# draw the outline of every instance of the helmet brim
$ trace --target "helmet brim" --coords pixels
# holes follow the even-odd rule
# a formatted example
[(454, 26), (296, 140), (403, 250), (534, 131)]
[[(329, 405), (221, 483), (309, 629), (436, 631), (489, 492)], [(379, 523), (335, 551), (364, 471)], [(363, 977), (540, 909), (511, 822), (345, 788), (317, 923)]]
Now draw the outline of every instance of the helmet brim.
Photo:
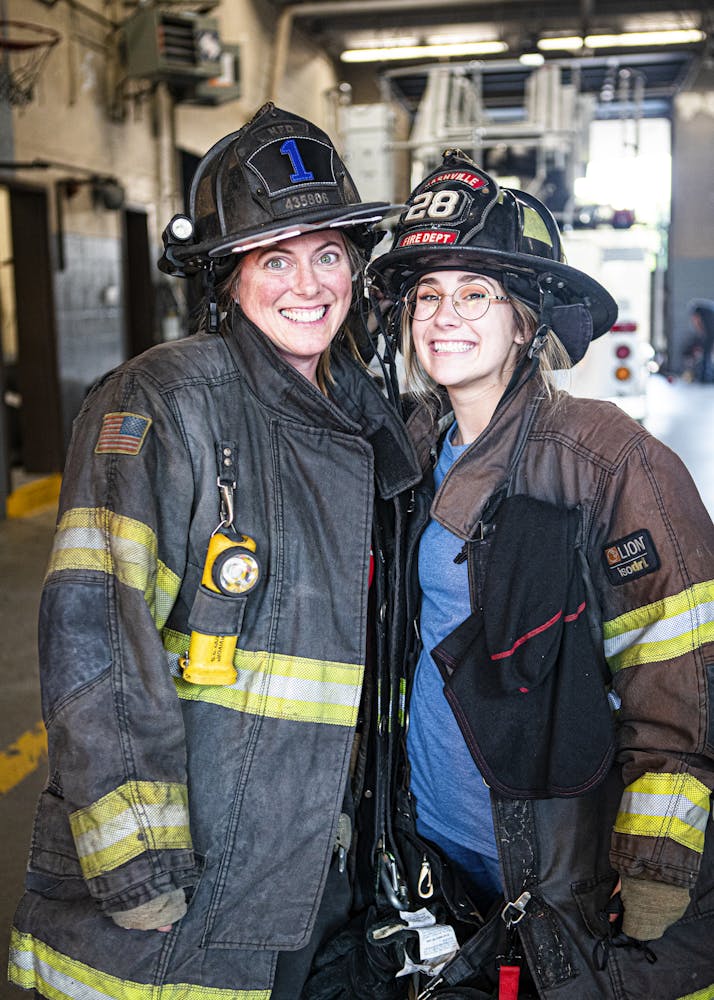
[(607, 333), (617, 318), (618, 307), (612, 296), (597, 280), (568, 264), (546, 258), (492, 249), (463, 246), (457, 248), (412, 247), (393, 250), (372, 261), (369, 266), (369, 273), (384, 293), (395, 300), (422, 275), (437, 270), (460, 270), (486, 273), (502, 283), (509, 293), (537, 310), (540, 304), (539, 278), (549, 273), (556, 278), (554, 291), (557, 301), (564, 305), (582, 304), (592, 316), (593, 339)]
[(381, 202), (363, 203), (346, 209), (344, 205), (328, 208), (322, 207), (282, 221), (275, 220), (272, 224), (255, 227), (237, 234), (184, 247), (176, 247), (174, 253), (177, 259), (210, 258), (221, 258), (233, 254), (241, 254), (297, 236), (321, 230), (336, 229), (350, 229), (354, 227), (367, 227), (371, 230), (386, 218), (401, 212), (405, 206)]

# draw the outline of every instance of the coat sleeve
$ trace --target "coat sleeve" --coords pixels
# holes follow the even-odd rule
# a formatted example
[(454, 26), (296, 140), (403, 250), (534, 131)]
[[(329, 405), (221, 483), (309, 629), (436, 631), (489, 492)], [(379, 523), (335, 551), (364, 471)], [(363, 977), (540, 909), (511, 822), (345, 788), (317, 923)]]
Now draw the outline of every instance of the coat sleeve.
[(72, 865), (104, 913), (128, 910), (194, 881), (194, 861), (189, 824), (184, 731), (179, 703), (160, 633), (177, 595), (185, 563), (186, 540), (193, 495), (191, 463), (179, 423), (153, 384), (132, 370), (115, 373), (91, 393), (75, 423), (73, 438), (64, 474), (57, 528), (41, 602), (39, 635), (43, 713), (48, 732), (50, 780), (35, 838), (47, 834), (50, 845), (35, 844), (34, 865), (48, 870), (47, 856), (61, 844), (68, 855), (73, 850)]
[(697, 879), (710, 812), (710, 796), (714, 783), (714, 732), (711, 700), (714, 684), (714, 528), (693, 482), (680, 460), (664, 444), (645, 434), (612, 473), (607, 518), (600, 526), (598, 544), (591, 561), (601, 598), (605, 654), (612, 674), (615, 702), (619, 701), (618, 752), (625, 788), (612, 834), (611, 863), (621, 873), (691, 888)]

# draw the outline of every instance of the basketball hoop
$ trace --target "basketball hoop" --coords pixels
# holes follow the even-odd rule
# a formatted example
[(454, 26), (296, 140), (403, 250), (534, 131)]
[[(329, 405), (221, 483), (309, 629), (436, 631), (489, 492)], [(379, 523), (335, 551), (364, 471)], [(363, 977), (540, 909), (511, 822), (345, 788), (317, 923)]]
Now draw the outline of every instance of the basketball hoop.
[(40, 73), (51, 50), (60, 40), (60, 33), (51, 28), (27, 22), (6, 19), (0, 21), (0, 100), (12, 106), (23, 107), (33, 99), (35, 86)]

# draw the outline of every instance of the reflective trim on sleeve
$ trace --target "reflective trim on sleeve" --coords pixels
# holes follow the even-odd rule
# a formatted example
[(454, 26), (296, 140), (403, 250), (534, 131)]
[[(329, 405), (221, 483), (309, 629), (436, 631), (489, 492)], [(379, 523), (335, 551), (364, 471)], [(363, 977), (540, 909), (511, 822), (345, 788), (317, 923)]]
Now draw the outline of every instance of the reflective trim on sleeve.
[(154, 1000), (270, 1000), (271, 990), (236, 990), (230, 987), (220, 988), (181, 983), (158, 985), (139, 983), (121, 979), (98, 970), (65, 955), (33, 936), (13, 929), (11, 937), (8, 976), (11, 982), (24, 989), (35, 989), (50, 1000), (67, 1000), (74, 997), (83, 1000)]
[(623, 795), (614, 828), (615, 832), (628, 835), (661, 838), (666, 837), (699, 854), (703, 852), (706, 827), (710, 812), (710, 790), (701, 782), (689, 774), (656, 773), (648, 772), (627, 787)]
[(687, 995), (675, 999), (677, 1000), (714, 1000), (714, 982), (708, 986)]
[(678, 594), (639, 608), (603, 623), (604, 652), (613, 673), (630, 666), (672, 659), (690, 652), (708, 642), (714, 642), (714, 581), (707, 581), (690, 587)]
[(192, 844), (189, 826), (187, 789), (183, 784), (143, 781), (129, 781), (91, 805), (71, 814), (69, 819), (84, 878), (90, 879), (115, 869), (122, 864), (150, 850), (179, 849), (191, 849)]
[(362, 665), (257, 651), (237, 649), (234, 656), (234, 665), (238, 675), (235, 684), (228, 686), (209, 686), (189, 684), (182, 679), (177, 659), (188, 648), (189, 636), (165, 628), (162, 633), (180, 699), (206, 702), (249, 714), (279, 719), (347, 726), (356, 725), (363, 675)]
[(102, 508), (76, 508), (66, 512), (60, 521), (56, 532), (47, 575), (67, 571), (88, 570), (113, 575), (123, 584), (143, 593), (158, 629), (163, 627), (180, 588), (180, 578), (157, 558), (157, 540), (153, 530), (141, 522)]

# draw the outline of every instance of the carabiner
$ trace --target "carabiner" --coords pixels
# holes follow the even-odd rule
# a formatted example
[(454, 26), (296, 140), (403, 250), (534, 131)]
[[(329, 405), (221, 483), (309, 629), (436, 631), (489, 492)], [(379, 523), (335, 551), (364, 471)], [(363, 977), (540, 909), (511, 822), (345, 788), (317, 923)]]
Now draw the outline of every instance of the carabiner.
[(229, 484), (224, 480), (219, 477), (217, 483), (220, 495), (220, 511), (221, 521), (213, 533), (224, 528), (233, 528), (234, 520), (234, 494), (236, 483)]
[[(520, 922), (525, 915), (526, 908), (532, 897), (529, 892), (525, 891), (514, 901), (508, 901), (505, 905), (501, 913), (501, 917), (509, 930)], [(514, 910), (516, 915), (511, 915)]]
[(380, 881), (389, 902), (396, 910), (403, 910), (408, 904), (406, 885), (400, 878), (394, 857), (383, 849), (380, 853)]

